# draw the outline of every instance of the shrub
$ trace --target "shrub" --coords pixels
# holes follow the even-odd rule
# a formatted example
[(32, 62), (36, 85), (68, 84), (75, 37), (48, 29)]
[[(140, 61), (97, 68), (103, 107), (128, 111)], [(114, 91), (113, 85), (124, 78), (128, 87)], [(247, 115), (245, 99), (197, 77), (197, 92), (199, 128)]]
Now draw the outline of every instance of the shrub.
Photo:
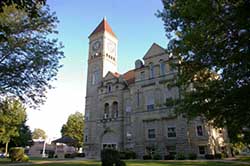
[(75, 153), (69, 154), (68, 153), (63, 156), (66, 158), (72, 158), (76, 157), (76, 154)]
[(189, 153), (188, 155), (188, 159), (192, 160), (196, 160), (197, 158), (197, 154), (195, 153)]
[(186, 158), (184, 153), (177, 153), (176, 155), (176, 159), (179, 160), (185, 160)]
[(120, 159), (136, 159), (136, 153), (132, 151), (121, 151), (120, 154)]
[(28, 162), (29, 161), (29, 157), (25, 154), (24, 154), (21, 161), (24, 162)]
[(104, 149), (103, 151), (102, 149), (101, 156), (102, 166), (112, 166), (114, 164), (119, 162), (120, 160), (120, 156), (118, 151), (111, 149)]
[(136, 153), (133, 151), (127, 151), (126, 153), (126, 157), (129, 159), (136, 159)]
[(151, 160), (153, 158), (149, 155), (144, 155), (143, 158), (143, 160)]
[(119, 160), (119, 161), (115, 163), (115, 166), (126, 166), (126, 163), (123, 161)]
[(10, 149), (10, 155), (11, 161), (22, 161), (24, 154), (24, 149), (20, 147), (14, 147)]
[(225, 153), (221, 153), (221, 158), (227, 158), (228, 156), (228, 154), (224, 152)]
[(216, 153), (214, 156), (215, 159), (221, 159), (222, 158), (222, 154), (220, 153)]
[(48, 158), (54, 158), (54, 156), (55, 152), (53, 151), (49, 151), (48, 154)]
[(168, 154), (170, 155), (165, 155), (164, 158), (166, 160), (174, 160), (175, 159), (175, 155), (173, 154)]
[(210, 160), (215, 158), (213, 154), (206, 154), (205, 157), (205, 159), (210, 159)]
[(162, 159), (161, 155), (157, 154), (156, 154), (154, 155), (153, 156), (153, 160), (161, 160)]

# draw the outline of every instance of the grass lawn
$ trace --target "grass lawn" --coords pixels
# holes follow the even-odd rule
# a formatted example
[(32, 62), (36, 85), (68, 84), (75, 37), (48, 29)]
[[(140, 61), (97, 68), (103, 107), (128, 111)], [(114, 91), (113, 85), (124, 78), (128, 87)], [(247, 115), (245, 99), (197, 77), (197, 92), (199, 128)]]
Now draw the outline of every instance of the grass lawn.
[[(244, 165), (240, 163), (235, 162), (231, 163), (227, 162), (205, 161), (179, 161), (147, 161), (139, 160), (135, 161), (129, 160), (131, 161), (126, 161), (127, 166), (245, 166), (250, 166), (250, 163), (246, 165), (244, 163)], [(78, 166), (101, 166), (101, 162), (97, 161), (81, 160), (44, 160), (34, 159), (36, 160), (31, 160), (29, 163), (30, 166)], [(12, 165), (10, 161), (7, 159), (0, 159), (0, 166), (3, 166)], [(21, 164), (21, 163), (17, 165), (20, 166), (24, 166), (28, 164)]]
[(242, 157), (237, 157), (237, 161), (250, 162), (250, 156), (240, 156)]

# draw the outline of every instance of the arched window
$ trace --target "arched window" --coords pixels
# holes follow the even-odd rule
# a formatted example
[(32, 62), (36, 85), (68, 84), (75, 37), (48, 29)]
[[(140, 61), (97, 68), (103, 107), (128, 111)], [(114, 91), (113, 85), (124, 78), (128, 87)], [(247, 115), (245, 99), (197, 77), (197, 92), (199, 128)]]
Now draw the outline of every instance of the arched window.
[(107, 103), (105, 103), (104, 112), (104, 119), (107, 119), (109, 116), (109, 104)]
[(160, 75), (164, 75), (166, 71), (166, 66), (164, 61), (162, 60), (160, 60)]
[(116, 102), (113, 102), (112, 109), (112, 118), (117, 118), (118, 116), (118, 102), (114, 101)]
[(153, 78), (154, 76), (154, 67), (153, 63), (150, 63), (149, 66), (149, 78)]

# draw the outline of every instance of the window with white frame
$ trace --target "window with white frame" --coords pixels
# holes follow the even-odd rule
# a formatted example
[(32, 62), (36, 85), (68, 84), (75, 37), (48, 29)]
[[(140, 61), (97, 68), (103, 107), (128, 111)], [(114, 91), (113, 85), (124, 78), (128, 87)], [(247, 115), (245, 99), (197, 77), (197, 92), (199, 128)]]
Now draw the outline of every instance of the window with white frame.
[(148, 129), (148, 139), (155, 139), (156, 137), (156, 133), (155, 129)]
[(196, 128), (197, 136), (203, 136), (203, 129), (202, 125), (197, 125)]
[(167, 134), (168, 138), (176, 138), (176, 127), (170, 126), (172, 127), (168, 127), (167, 130)]

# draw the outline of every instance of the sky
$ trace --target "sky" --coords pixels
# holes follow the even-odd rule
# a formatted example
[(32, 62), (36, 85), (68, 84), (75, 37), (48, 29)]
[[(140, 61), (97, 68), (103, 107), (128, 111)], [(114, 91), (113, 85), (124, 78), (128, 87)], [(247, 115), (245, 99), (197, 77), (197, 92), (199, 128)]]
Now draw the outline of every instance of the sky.
[(58, 71), (57, 80), (52, 83), (55, 88), (49, 91), (47, 95), (47, 99), (45, 104), (41, 106), (39, 110), (28, 110), (28, 119), (27, 123), (30, 127), (32, 131), (36, 128), (40, 128), (44, 130), (49, 138), (54, 139), (61, 136), (60, 132), (62, 125), (66, 123), (69, 115), (78, 111), (84, 114), (84, 109), (86, 90), (87, 66), (88, 48), (88, 37), (101, 21), (105, 17), (119, 41), (118, 46), (118, 72), (123, 73), (134, 68), (134, 61), (142, 58), (150, 47), (155, 42), (163, 47), (167, 47), (167, 39), (165, 35), (163, 23), (160, 18), (155, 17), (157, 10), (162, 10), (163, 6), (161, 0), (125, 0), (127, 1), (118, 0), (47, 0), (47, 4), (50, 6), (51, 12), (55, 12), (60, 22), (57, 28), (59, 33), (56, 37), (63, 43), (64, 47), (63, 49), (65, 57), (60, 63), (64, 66)]

